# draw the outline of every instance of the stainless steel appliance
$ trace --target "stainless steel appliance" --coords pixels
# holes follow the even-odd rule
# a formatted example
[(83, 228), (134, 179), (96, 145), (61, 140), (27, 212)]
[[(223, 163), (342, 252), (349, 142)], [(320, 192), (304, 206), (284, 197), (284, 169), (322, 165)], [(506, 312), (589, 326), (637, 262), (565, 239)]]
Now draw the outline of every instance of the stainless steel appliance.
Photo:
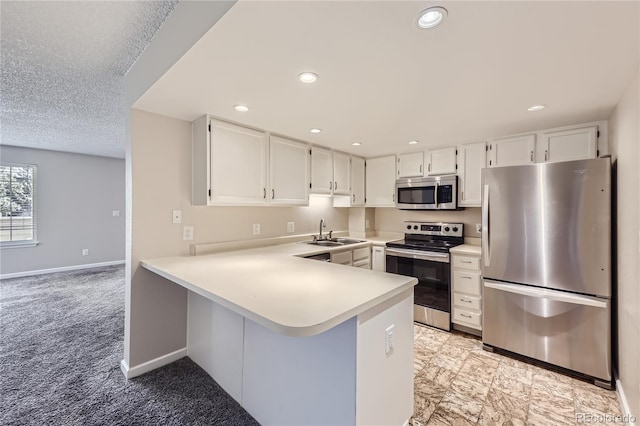
[(396, 207), (400, 209), (411, 210), (453, 210), (457, 209), (457, 175), (443, 175), (443, 176), (416, 178), (405, 178), (396, 180)]
[(449, 249), (463, 243), (463, 224), (455, 223), (435, 223), (405, 222), (406, 231), (404, 240), (393, 241), (386, 244), (386, 272), (415, 277), (420, 281), (414, 288), (414, 321), (433, 326), (449, 331), (451, 327), (450, 314), (450, 285), (451, 281), (450, 258)]
[(612, 387), (611, 300), (611, 164), (609, 158), (485, 169), (482, 173), (482, 223), (483, 322), (483, 342), (486, 348), (498, 348), (558, 366), (591, 377), (598, 386)]

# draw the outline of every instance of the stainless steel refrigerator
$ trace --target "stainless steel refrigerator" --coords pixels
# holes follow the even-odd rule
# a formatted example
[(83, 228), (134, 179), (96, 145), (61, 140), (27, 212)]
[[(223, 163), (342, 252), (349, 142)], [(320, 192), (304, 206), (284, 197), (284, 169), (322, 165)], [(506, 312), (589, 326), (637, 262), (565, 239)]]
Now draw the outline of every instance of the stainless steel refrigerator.
[(482, 173), (482, 222), (483, 326), (483, 342), (487, 348), (499, 348), (565, 368), (593, 378), (596, 385), (612, 388), (611, 323), (612, 272), (611, 267), (611, 163), (609, 158), (484, 169)]

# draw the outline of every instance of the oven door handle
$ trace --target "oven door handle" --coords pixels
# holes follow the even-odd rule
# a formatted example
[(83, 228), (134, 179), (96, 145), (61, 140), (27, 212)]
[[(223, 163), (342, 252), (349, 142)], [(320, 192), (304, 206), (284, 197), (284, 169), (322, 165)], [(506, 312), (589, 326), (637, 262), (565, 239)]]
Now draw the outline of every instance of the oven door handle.
[(411, 250), (388, 248), (387, 246), (386, 251), (386, 255), (390, 256), (399, 257), (422, 260), (432, 261), (444, 263), (450, 263), (450, 257), (448, 253), (434, 253), (426, 252), (418, 250)]

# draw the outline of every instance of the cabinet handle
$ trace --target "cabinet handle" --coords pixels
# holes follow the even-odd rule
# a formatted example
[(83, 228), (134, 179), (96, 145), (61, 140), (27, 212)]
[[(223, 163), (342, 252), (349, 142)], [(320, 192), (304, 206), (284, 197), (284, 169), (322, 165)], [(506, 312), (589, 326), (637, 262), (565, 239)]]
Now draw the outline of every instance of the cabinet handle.
[(333, 183), (334, 182), (330, 181), (330, 190), (333, 190)]
[(355, 199), (356, 197), (354, 193), (352, 196), (352, 198), (354, 203), (355, 203)]
[(544, 158), (545, 162), (548, 161), (548, 152), (546, 149), (544, 153)]
[(459, 314), (463, 317), (465, 317), (470, 319), (471, 318), (473, 317), (471, 315), (461, 314)]
[(534, 161), (534, 153), (532, 150), (530, 153), (530, 160), (532, 164)]
[(431, 163), (429, 163), (428, 166), (428, 172), (432, 171), (431, 170)]
[(266, 188), (263, 188), (263, 199), (266, 199)]
[(395, 192), (392, 197), (393, 202), (395, 202)]
[(460, 277), (463, 279), (471, 279), (471, 277), (469, 276), (465, 276), (461, 275)]
[(334, 190), (337, 190), (338, 189), (338, 185), (337, 182), (338, 181), (334, 182)]
[(467, 300), (462, 298), (458, 299), (462, 302), (468, 303), (472, 303), (472, 301), (471, 300)]
[(461, 263), (471, 264), (473, 262), (466, 260), (461, 260)]
[(423, 166), (424, 165), (420, 164), (419, 173), (423, 173)]
[(461, 200), (464, 200), (464, 193), (465, 192), (461, 191)]
[(275, 195), (274, 189), (272, 189), (272, 199), (274, 199)]

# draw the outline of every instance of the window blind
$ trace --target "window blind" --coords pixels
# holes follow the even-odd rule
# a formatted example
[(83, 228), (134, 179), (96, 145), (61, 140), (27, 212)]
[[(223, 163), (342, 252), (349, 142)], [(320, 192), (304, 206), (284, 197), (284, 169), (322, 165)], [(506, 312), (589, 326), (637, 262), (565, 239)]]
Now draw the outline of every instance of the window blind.
[(0, 243), (4, 244), (15, 242), (36, 242), (35, 192), (35, 185), (36, 165), (11, 165), (1, 164), (0, 169)]

